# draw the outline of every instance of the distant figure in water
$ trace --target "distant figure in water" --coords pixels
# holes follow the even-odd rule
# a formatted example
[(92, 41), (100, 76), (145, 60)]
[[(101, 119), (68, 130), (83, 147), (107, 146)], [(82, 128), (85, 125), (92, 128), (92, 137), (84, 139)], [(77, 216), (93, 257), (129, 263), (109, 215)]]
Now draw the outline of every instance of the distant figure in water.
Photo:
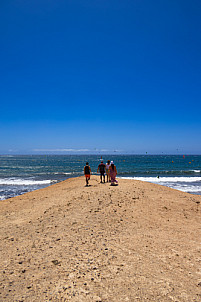
[(88, 186), (90, 178), (91, 170), (91, 169), (88, 162), (86, 162), (86, 166), (84, 168), (84, 172), (86, 180), (86, 186)]
[(100, 178), (102, 184), (102, 180), (103, 178), (105, 184), (105, 171), (106, 165), (104, 164), (102, 158), (101, 160), (101, 164), (99, 164), (97, 171), (97, 173), (100, 172)]
[(113, 162), (112, 160), (111, 163), (109, 170), (110, 175), (111, 179), (111, 185), (114, 185), (118, 183), (118, 181), (116, 179), (117, 172), (116, 167)]
[(106, 171), (107, 179), (107, 183), (109, 181), (110, 183), (110, 175), (109, 171), (110, 165), (110, 160), (108, 160), (106, 164)]

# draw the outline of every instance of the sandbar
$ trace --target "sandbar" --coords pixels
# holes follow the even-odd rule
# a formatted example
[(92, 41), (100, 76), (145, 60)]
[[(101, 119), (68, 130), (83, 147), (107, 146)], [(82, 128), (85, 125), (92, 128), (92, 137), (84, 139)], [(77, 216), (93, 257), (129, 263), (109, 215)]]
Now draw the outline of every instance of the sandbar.
[(84, 177), (71, 178), (46, 188), (9, 199), (0, 202), (0, 233), (1, 237), (0, 252), (0, 301), (116, 301), (187, 301), (201, 301), (201, 196), (189, 194), (155, 184), (133, 180), (119, 179), (119, 185), (101, 184), (98, 176), (92, 175), (89, 187), (85, 187), (85, 181)]

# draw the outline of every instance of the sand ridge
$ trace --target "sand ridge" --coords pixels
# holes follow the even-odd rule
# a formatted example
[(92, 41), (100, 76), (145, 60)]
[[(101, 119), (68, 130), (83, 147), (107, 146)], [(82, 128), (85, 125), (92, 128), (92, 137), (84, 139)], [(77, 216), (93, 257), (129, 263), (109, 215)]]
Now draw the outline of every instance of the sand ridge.
[(98, 176), (92, 176), (89, 187), (84, 186), (85, 182), (84, 177), (73, 178), (46, 188), (0, 202), (1, 240), (0, 269), (2, 273), (0, 281), (0, 301), (189, 301), (201, 301), (201, 196), (189, 194), (154, 184), (131, 180), (119, 179), (119, 186), (113, 187), (108, 184), (100, 184)]

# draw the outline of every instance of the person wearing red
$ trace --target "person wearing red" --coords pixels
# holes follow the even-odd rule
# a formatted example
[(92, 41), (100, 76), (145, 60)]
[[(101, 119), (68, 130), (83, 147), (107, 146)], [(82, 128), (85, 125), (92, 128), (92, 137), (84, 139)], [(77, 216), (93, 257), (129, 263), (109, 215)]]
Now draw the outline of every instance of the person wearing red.
[(113, 161), (111, 161), (111, 164), (109, 170), (110, 175), (111, 179), (111, 185), (114, 185), (118, 183), (118, 181), (116, 179), (117, 171), (116, 166), (115, 166)]
[(86, 186), (88, 186), (90, 178), (91, 170), (91, 169), (88, 162), (86, 162), (86, 166), (84, 168), (84, 172), (86, 180)]

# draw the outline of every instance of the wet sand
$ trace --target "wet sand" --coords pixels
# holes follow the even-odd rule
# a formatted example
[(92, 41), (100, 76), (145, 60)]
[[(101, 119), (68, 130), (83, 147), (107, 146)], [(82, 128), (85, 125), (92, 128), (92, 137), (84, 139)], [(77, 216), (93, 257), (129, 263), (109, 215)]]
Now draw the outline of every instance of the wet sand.
[(172, 189), (149, 183), (131, 180), (119, 179), (119, 186), (112, 187), (107, 183), (101, 185), (98, 176), (92, 176), (89, 187), (85, 187), (85, 181), (84, 177), (70, 179), (46, 188), (0, 202), (0, 233), (1, 237), (0, 252), (0, 301), (121, 301), (201, 301), (201, 196), (188, 194)]

